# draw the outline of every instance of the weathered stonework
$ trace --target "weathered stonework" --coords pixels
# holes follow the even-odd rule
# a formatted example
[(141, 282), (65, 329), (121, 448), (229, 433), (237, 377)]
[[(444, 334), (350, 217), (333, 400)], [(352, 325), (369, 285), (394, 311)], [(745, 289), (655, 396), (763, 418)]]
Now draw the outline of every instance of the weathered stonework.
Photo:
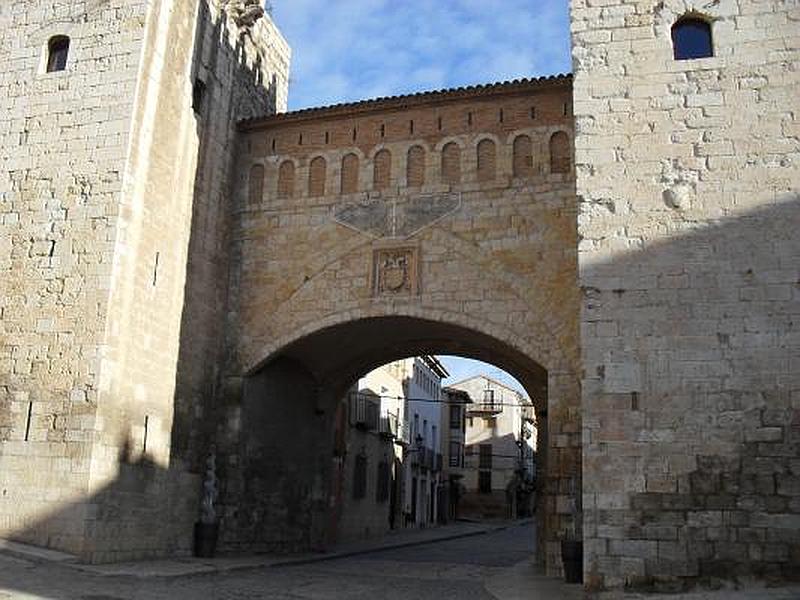
[[(800, 574), (800, 429), (800, 341), (798, 337), (800, 241), (800, 114), (800, 15), (796, 2), (645, 0), (574, 0), (572, 8), (580, 276), (583, 293), (582, 316), (584, 525), (586, 578), (591, 587), (651, 587), (681, 590), (699, 580), (755, 576), (779, 579)], [(677, 61), (673, 57), (670, 28), (685, 13), (711, 20), (714, 57)]]
[[(800, 574), (800, 286), (800, 127), (798, 123), (800, 15), (795, 1), (572, 0), (574, 79), (559, 77), (385, 99), (261, 118), (286, 108), (289, 49), (255, 0), (82, 0), (30, 0), (0, 7), (0, 535), (74, 552), (90, 562), (189, 553), (208, 447), (217, 444), (223, 550), (308, 550), (333, 540), (329, 515), (335, 406), (360, 375), (395, 358), (432, 353), (461, 354), (492, 362), (517, 376), (535, 402), (539, 419), (540, 555), (552, 574), (560, 571), (559, 535), (584, 535), (587, 586), (685, 589), (695, 583), (744, 575), (780, 579)], [(712, 21), (714, 57), (675, 61), (670, 27), (686, 13)], [(70, 49), (65, 71), (46, 73), (48, 41), (69, 35)]]
[[(188, 463), (190, 443), (175, 436), (178, 430), (200, 431), (198, 410), (213, 388), (206, 366), (192, 363), (216, 352), (214, 325), (197, 317), (222, 310), (218, 279), (226, 216), (220, 209), (229, 169), (229, 158), (215, 151), (232, 143), (236, 120), (285, 108), (288, 48), (267, 18), (240, 32), (215, 4), (165, 1), (48, 2), (32, 0), (5, 5), (0, 12), (0, 255), (0, 315), (4, 334), (0, 341), (0, 534), (77, 553), (87, 560), (100, 561), (188, 551), (198, 507), (200, 466)], [(45, 73), (47, 41), (57, 34), (70, 36), (70, 51), (65, 71)], [(197, 78), (206, 81), (204, 106), (192, 109), (192, 84)], [(195, 446), (194, 460), (201, 462), (205, 449)]]
[[(330, 445), (313, 433), (329, 431), (334, 405), (355, 380), (374, 367), (398, 358), (432, 352), (450, 352), (484, 359), (511, 371), (525, 384), (549, 422), (552, 459), (543, 470), (542, 539), (551, 571), (561, 569), (557, 534), (566, 528), (580, 483), (578, 402), (576, 249), (573, 175), (550, 172), (549, 139), (559, 131), (571, 137), (570, 78), (561, 77), (292, 113), (243, 123), (236, 168), (239, 176), (234, 192), (238, 222), (233, 237), (233, 256), (238, 268), (233, 272), (228, 328), (229, 361), (225, 368), (227, 423), (235, 419), (238, 427), (218, 431), (228, 458), (228, 487), (223, 493), (229, 516), (226, 545), (238, 549), (243, 539), (264, 549), (324, 545), (325, 502), (291, 503), (303, 487), (324, 500), (329, 477)], [(292, 412), (309, 426), (284, 433), (288, 421), (271, 419), (286, 403), (291, 396)], [(313, 531), (310, 539), (289, 535), (287, 519)], [(266, 430), (275, 441), (253, 453)], [(277, 467), (297, 463), (299, 456), (314, 468)], [(529, 167), (515, 174), (515, 161)], [(493, 170), (480, 167), (491, 157)]]

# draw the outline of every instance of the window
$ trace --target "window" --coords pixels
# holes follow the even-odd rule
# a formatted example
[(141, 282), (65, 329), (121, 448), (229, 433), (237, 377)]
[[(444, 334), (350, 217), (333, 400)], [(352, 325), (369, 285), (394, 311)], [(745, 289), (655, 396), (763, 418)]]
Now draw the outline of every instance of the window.
[(477, 146), (477, 175), (478, 181), (491, 181), (495, 179), (496, 169), (496, 147), (494, 141), (487, 139), (482, 139)]
[(495, 406), (495, 397), (494, 390), (488, 388), (483, 391), (483, 399), (484, 409), (493, 410)]
[(326, 163), (325, 158), (317, 157), (311, 161), (309, 168), (309, 196), (314, 197), (325, 196)]
[(386, 502), (389, 498), (390, 494), (390, 466), (385, 456), (378, 465), (377, 476), (376, 497), (376, 501), (380, 503)]
[(248, 188), (248, 200), (251, 205), (260, 203), (262, 201), (264, 180), (264, 166), (256, 164), (252, 166), (250, 173)]
[(479, 469), (492, 469), (492, 444), (479, 444)]
[(479, 471), (479, 493), (491, 493), (492, 489), (492, 484), (491, 471)]
[(279, 198), (289, 198), (293, 196), (294, 192), (295, 167), (293, 161), (287, 160), (279, 165), (278, 180), (278, 185), (277, 194)]
[(462, 422), (462, 406), (454, 406), (450, 405), (450, 429), (460, 429)]
[(47, 73), (52, 72), (62, 71), (66, 69), (67, 60), (69, 51), (70, 39), (66, 36), (55, 36), (48, 41), (48, 53), (46, 69)]
[(675, 60), (686, 60), (709, 57), (713, 56), (713, 49), (711, 27), (709, 22), (701, 18), (687, 16), (678, 20), (672, 27), (672, 37)]
[(192, 93), (192, 107), (195, 113), (199, 115), (202, 111), (206, 92), (206, 86), (205, 82), (198, 78), (194, 82)]
[(358, 158), (355, 154), (351, 153), (343, 157), (341, 171), (341, 194), (347, 194), (356, 193), (358, 189), (358, 173), (359, 163)]
[(425, 184), (425, 150), (419, 146), (414, 146), (408, 150), (407, 161), (407, 185), (413, 187), (419, 187)]
[(444, 183), (455, 184), (459, 183), (461, 179), (461, 149), (456, 143), (452, 142), (445, 145), (442, 150), (441, 164), (442, 180)]
[(562, 132), (555, 132), (549, 142), (551, 173), (569, 173), (571, 169), (571, 155), (570, 142), (566, 133)]
[(382, 149), (374, 156), (374, 180), (373, 185), (375, 190), (381, 190), (389, 187), (391, 176), (391, 155), (388, 150)]
[(452, 467), (462, 467), (461, 444), (457, 441), (451, 441), (449, 445), (449, 465)]
[(356, 457), (354, 463), (353, 492), (353, 499), (362, 499), (366, 497), (367, 481), (367, 457), (363, 449)]

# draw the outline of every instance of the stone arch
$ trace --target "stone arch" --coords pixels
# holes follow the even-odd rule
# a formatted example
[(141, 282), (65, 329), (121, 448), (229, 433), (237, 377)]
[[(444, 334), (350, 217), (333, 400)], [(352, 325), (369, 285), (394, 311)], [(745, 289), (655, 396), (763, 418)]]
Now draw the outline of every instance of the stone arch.
[(392, 159), (391, 152), (385, 148), (381, 148), (375, 155), (373, 161), (373, 189), (378, 190), (386, 189), (390, 185), (391, 177), (391, 163)]
[(264, 166), (260, 164), (253, 164), (250, 170), (248, 182), (248, 204), (253, 205), (261, 203), (263, 198), (265, 174)]
[(341, 194), (351, 194), (358, 192), (359, 182), (359, 174), (360, 162), (358, 157), (355, 153), (351, 152), (344, 155), (341, 162), (340, 187)]
[(323, 156), (316, 156), (309, 162), (308, 187), (308, 195), (311, 197), (317, 197), (324, 196), (326, 191), (327, 161)]
[(453, 185), (461, 182), (461, 147), (454, 141), (445, 144), (441, 150), (441, 182)]
[[(549, 369), (536, 358), (538, 349), (512, 329), (499, 325), (490, 325), (482, 318), (461, 312), (432, 310), (425, 307), (406, 307), (390, 313), (368, 309), (361, 311), (344, 311), (332, 314), (277, 339), (266, 348), (262, 360), (246, 370), (246, 375), (251, 376), (276, 359), (287, 357), (304, 364), (306, 369), (320, 382), (334, 382), (335, 395), (342, 393), (352, 384), (353, 379), (374, 368), (395, 359), (427, 352), (452, 353), (485, 361), (500, 367), (516, 377), (539, 403), (535, 408), (546, 413), (545, 397), (540, 394), (547, 388), (546, 373)], [(346, 348), (340, 345), (341, 339), (354, 339), (371, 340), (365, 351), (356, 351), (354, 356), (352, 343)], [(561, 367), (559, 358), (547, 353), (546, 361), (557, 371)], [(383, 332), (381, 336), (362, 335), (362, 332), (375, 327)], [(432, 333), (426, 334), (413, 327), (427, 327)], [(320, 334), (329, 338), (327, 342), (320, 342)], [(387, 345), (387, 339), (400, 341)], [(347, 332), (353, 326), (360, 331)], [(436, 314), (436, 319), (431, 319), (431, 314)]]
[(513, 141), (512, 160), (512, 172), (514, 177), (529, 177), (534, 174), (533, 153), (533, 145), (531, 137), (526, 134), (520, 134), (515, 137)]
[(497, 168), (497, 145), (492, 139), (486, 138), (482, 138), (478, 143), (476, 147), (477, 171), (477, 179), (482, 182), (495, 180)]
[(551, 135), (549, 142), (550, 168), (550, 173), (569, 173), (572, 169), (571, 146), (570, 139), (567, 133), (563, 131), (557, 131)]
[(280, 163), (278, 170), (277, 197), (282, 199), (294, 197), (295, 189), (295, 163), (291, 160), (287, 159)]
[(406, 184), (410, 187), (422, 187), (425, 183), (426, 159), (426, 153), (425, 149), (422, 145), (416, 144), (409, 148), (407, 152), (406, 173)]

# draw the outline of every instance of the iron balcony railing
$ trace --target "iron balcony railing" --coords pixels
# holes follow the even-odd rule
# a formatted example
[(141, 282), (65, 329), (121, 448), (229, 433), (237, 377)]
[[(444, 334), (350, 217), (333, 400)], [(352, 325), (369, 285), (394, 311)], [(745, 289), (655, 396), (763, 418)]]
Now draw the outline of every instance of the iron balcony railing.
[(380, 424), (380, 411), (379, 400), (372, 396), (364, 394), (352, 393), (349, 398), (350, 410), (350, 424), (361, 429), (375, 431), (379, 430)]
[(379, 433), (385, 437), (395, 439), (399, 436), (399, 424), (398, 415), (391, 413), (387, 413), (387, 415), (380, 417), (380, 428)]

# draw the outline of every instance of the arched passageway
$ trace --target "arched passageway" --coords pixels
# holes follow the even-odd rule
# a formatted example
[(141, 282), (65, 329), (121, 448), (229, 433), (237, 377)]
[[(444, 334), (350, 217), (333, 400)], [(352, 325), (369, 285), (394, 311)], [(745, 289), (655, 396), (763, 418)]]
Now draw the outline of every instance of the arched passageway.
[[(336, 537), (331, 513), (332, 457), (336, 408), (351, 386), (365, 373), (392, 360), (424, 354), (451, 354), (483, 360), (503, 369), (519, 380), (534, 403), (539, 425), (539, 454), (536, 460), (543, 475), (539, 488), (539, 558), (544, 559), (549, 527), (553, 528), (559, 478), (548, 477), (548, 370), (520, 347), (522, 340), (504, 339), (464, 325), (408, 316), (365, 317), (328, 326), (283, 345), (250, 370), (242, 381), (236, 436), (229, 436), (230, 445), (220, 449), (226, 454), (223, 499), (229, 517), (224, 535), (227, 546), (245, 549), (295, 551), (326, 548)], [(573, 466), (572, 478), (579, 479), (578, 465)]]

